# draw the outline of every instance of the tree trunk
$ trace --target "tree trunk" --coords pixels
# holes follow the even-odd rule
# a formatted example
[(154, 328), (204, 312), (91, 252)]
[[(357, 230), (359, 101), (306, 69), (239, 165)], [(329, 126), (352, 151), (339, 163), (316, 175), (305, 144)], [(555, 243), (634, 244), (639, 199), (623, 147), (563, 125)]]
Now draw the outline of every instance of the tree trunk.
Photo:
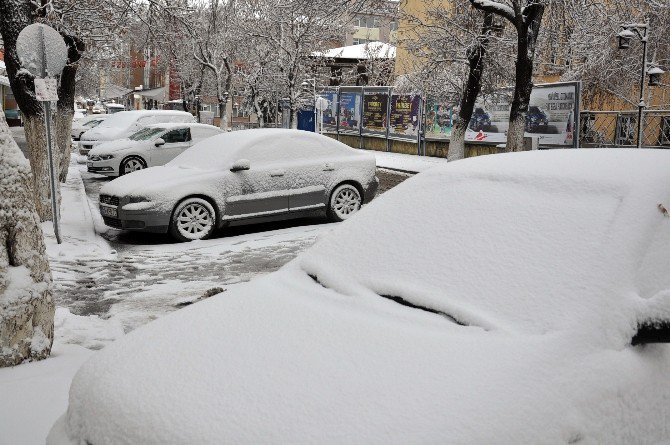
[(220, 117), (220, 128), (224, 131), (228, 131), (229, 127), (229, 118), (227, 108), (227, 100), (223, 99), (221, 99), (218, 104)]
[(297, 129), (298, 127), (298, 109), (292, 107), (290, 111), (291, 115), (290, 120), (291, 118), (290, 127), (292, 129)]
[(69, 166), (71, 154), (71, 140), (72, 120), (74, 115), (74, 111), (69, 109), (60, 109), (59, 106), (55, 119), (55, 130), (57, 143), (59, 148), (58, 165), (59, 182), (65, 183)]
[(11, 136), (3, 114), (0, 112), (0, 193), (0, 266), (0, 367), (12, 366), (28, 361), (46, 358), (50, 353), (53, 340), (55, 307), (52, 297), (52, 280), (39, 219), (34, 202), (30, 166)]
[(455, 120), (449, 140), (448, 155), (447, 157), (448, 161), (453, 161), (465, 158), (465, 148), (464, 144), (465, 136), (469, 119), (466, 121), (459, 116)]
[(75, 84), (78, 65), (81, 55), (85, 50), (85, 46), (82, 40), (77, 37), (66, 34), (62, 34), (68, 48), (68, 62), (61, 75), (58, 93), (57, 113), (55, 119), (55, 127), (56, 141), (59, 148), (58, 165), (59, 181), (65, 183), (70, 161), (71, 153), (71, 137), (72, 119), (74, 115)]
[(532, 69), (533, 61), (527, 57), (526, 45), (522, 45), (520, 41), (519, 52), (516, 64), (516, 78), (515, 89), (510, 111), (509, 124), (506, 147), (506, 152), (524, 151), (524, 146), (525, 123), (533, 85), (532, 80)]
[[(48, 221), (52, 220), (49, 163), (47, 153), (47, 144), (45, 122), (43, 115), (26, 115), (24, 121), (26, 139), (30, 157), (30, 166), (32, 171), (34, 184), (34, 200), (37, 213), (41, 221)], [(58, 166), (58, 157), (59, 151), (57, 145), (53, 144), (52, 149), (54, 166)], [(56, 181), (56, 191), (57, 203), (60, 204), (60, 182)], [(54, 174), (58, 174), (57, 170)]]
[(469, 68), (468, 75), (460, 102), (459, 112), (451, 134), (448, 153), (448, 161), (453, 161), (465, 158), (465, 148), (464, 143), (466, 131), (474, 110), (476, 101), (481, 91), (485, 59), (490, 37), (493, 30), (494, 18), (494, 14), (490, 12), (485, 12), (481, 32), (476, 42), (468, 49), (467, 54)]

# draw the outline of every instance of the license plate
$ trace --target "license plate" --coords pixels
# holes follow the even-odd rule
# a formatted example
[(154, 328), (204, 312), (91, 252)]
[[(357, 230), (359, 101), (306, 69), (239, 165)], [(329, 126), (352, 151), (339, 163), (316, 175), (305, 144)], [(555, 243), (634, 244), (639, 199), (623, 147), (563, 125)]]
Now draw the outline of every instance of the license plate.
[(93, 165), (93, 163), (91, 162), (87, 162), (87, 167), (92, 167)]
[(102, 215), (105, 216), (112, 217), (116, 218), (118, 213), (116, 208), (109, 207), (105, 207), (101, 206), (100, 209)]

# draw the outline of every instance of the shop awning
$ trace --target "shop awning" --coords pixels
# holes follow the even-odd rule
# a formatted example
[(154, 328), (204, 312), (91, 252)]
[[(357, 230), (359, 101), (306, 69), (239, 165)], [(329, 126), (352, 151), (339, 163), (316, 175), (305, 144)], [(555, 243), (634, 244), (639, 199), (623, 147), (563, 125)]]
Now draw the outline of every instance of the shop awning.
[(167, 87), (161, 87), (154, 89), (139, 91), (134, 91), (134, 94), (140, 95), (145, 98), (155, 100), (163, 103), (166, 99)]

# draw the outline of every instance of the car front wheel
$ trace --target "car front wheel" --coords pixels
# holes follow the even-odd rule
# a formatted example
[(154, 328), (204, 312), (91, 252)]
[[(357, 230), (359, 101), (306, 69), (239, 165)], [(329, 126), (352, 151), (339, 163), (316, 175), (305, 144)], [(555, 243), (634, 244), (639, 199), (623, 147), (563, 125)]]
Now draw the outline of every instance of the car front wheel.
[(342, 221), (347, 219), (359, 210), (362, 204), (361, 194), (356, 187), (350, 184), (342, 184), (335, 189), (331, 195), (329, 206), (329, 218), (333, 221)]
[(146, 164), (142, 158), (136, 157), (131, 157), (124, 159), (120, 166), (119, 174), (122, 175), (130, 173), (146, 168)]
[(187, 241), (200, 240), (209, 238), (215, 229), (216, 213), (211, 204), (205, 200), (200, 198), (188, 198), (177, 205), (172, 217), (170, 228), (170, 232), (172, 236), (181, 241)]

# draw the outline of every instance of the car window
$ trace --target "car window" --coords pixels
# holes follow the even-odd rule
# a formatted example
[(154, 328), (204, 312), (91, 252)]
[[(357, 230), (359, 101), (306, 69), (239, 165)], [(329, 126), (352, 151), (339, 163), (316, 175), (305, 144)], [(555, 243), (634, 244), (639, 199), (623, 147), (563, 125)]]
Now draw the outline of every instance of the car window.
[(148, 140), (152, 138), (152, 137), (166, 130), (163, 128), (143, 128), (130, 136), (129, 139), (136, 141)]
[(190, 141), (191, 139), (190, 128), (181, 128), (183, 129), (178, 129), (170, 131), (162, 136), (166, 143), (181, 143)]

